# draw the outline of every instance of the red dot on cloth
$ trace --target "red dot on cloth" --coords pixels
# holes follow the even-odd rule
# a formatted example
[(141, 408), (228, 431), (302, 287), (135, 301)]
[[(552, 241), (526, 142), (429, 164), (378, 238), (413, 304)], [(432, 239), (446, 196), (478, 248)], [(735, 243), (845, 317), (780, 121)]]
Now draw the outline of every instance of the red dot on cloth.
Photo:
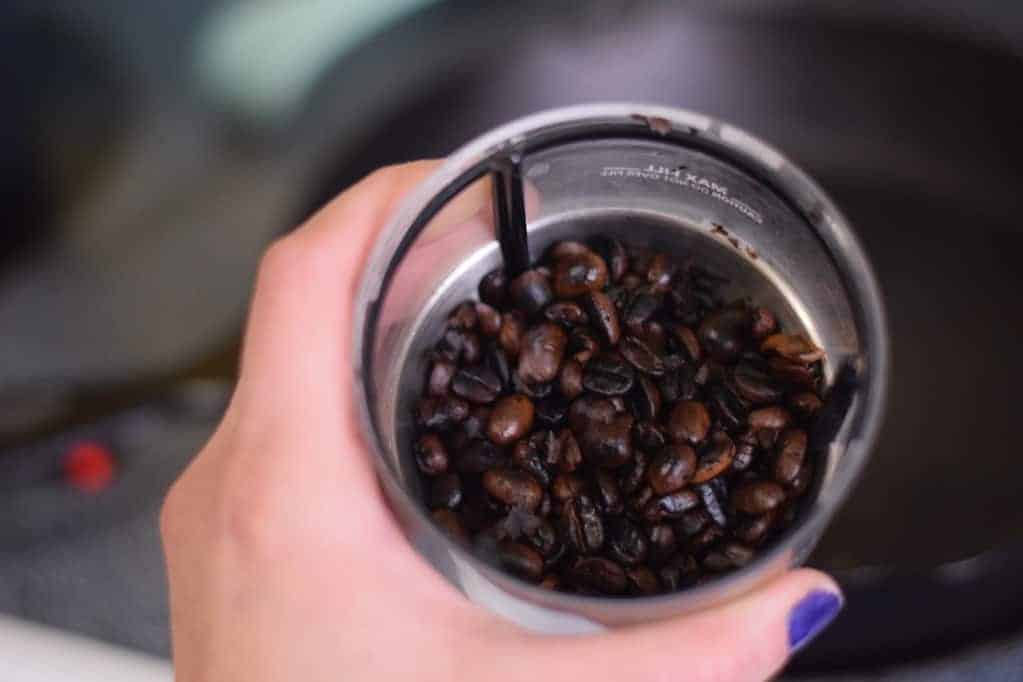
[(62, 468), (65, 482), (71, 486), (88, 493), (98, 493), (108, 488), (114, 479), (115, 469), (115, 459), (111, 450), (106, 446), (100, 443), (91, 441), (81, 441), (71, 446), (64, 456), (62, 462)]

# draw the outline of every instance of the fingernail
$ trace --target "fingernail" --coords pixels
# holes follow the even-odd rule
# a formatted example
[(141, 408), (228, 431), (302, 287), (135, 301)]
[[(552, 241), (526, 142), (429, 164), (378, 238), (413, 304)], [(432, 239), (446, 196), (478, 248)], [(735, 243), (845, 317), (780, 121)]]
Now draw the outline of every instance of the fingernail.
[(798, 651), (811, 641), (829, 624), (833, 621), (843, 606), (842, 596), (834, 592), (823, 590), (814, 590), (809, 593), (798, 602), (790, 613), (788, 623), (789, 644), (791, 653)]

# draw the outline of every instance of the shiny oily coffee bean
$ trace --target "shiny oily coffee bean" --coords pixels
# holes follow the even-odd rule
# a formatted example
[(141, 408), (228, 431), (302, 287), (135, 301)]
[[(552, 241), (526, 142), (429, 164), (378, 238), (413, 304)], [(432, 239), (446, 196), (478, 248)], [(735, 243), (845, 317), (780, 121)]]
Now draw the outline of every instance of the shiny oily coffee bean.
[(701, 553), (720, 541), (725, 537), (725, 531), (721, 526), (715, 523), (711, 523), (701, 531), (687, 540), (686, 545), (691, 552), (697, 553)]
[(501, 329), (502, 321), (501, 313), (493, 307), (483, 302), (475, 302), (474, 308), (477, 318), (479, 331), (485, 336), (492, 337), (497, 335)]
[(660, 392), (653, 380), (647, 375), (639, 374), (629, 395), (633, 412), (642, 419), (653, 420), (657, 418), (660, 412), (662, 402)]
[(430, 505), (432, 509), (444, 508), (454, 510), (460, 506), (463, 498), (463, 491), (460, 477), (455, 472), (450, 472), (441, 475), (432, 480), (430, 486)]
[(598, 353), (600, 348), (600, 343), (595, 334), (587, 328), (576, 328), (571, 331), (569, 342), (569, 352), (572, 359), (576, 360), (580, 365), (586, 365), (592, 357)]
[(748, 470), (753, 463), (756, 451), (756, 447), (753, 443), (740, 442), (736, 447), (736, 454), (732, 461), (731, 470), (735, 472), (742, 472)]
[(499, 379), (502, 390), (506, 390), (512, 385), (512, 375), (511, 366), (507, 354), (503, 348), (496, 344), (491, 344), (485, 353), (485, 361), (487, 365)]
[(584, 369), (583, 376), (583, 385), (585, 389), (602, 395), (612, 396), (625, 394), (631, 389), (635, 380), (635, 372), (631, 365), (619, 358), (608, 354), (601, 354), (591, 360)]
[(626, 569), (627, 590), (632, 594), (644, 596), (649, 596), (655, 594), (659, 591), (660, 585), (656, 575), (648, 568), (644, 566), (638, 566)]
[(635, 523), (623, 518), (608, 519), (606, 531), (607, 551), (614, 560), (626, 566), (635, 566), (646, 560), (648, 549), (647, 540), (641, 529)]
[(643, 513), (646, 506), (654, 497), (653, 489), (646, 483), (645, 478), (639, 488), (627, 498), (626, 503), (628, 515), (635, 520), (640, 520), (644, 518)]
[(486, 431), (491, 411), (489, 407), (478, 405), (471, 408), (469, 414), (462, 423), (462, 431), (468, 439), (473, 439), (486, 438)]
[(480, 474), (487, 470), (503, 466), (507, 460), (501, 450), (488, 440), (473, 440), (460, 452), (456, 454), (454, 461), (455, 469), (461, 473)]
[(598, 291), (591, 291), (582, 298), (582, 304), (588, 315), (592, 326), (596, 329), (606, 343), (613, 346), (618, 344), (620, 337), (620, 325), (617, 310), (613, 302), (605, 293)]
[(433, 362), (428, 380), (428, 394), (433, 396), (440, 397), (446, 396), (451, 386), (452, 380), (457, 370), (455, 363), (444, 358), (438, 358)]
[(533, 425), (535, 409), (532, 401), (526, 396), (519, 394), (515, 394), (500, 399), (494, 406), (491, 412), (487, 428), (488, 438), (498, 445), (507, 445), (523, 437), (528, 434)]
[(648, 527), (648, 555), (652, 564), (657, 565), (667, 561), (678, 551), (678, 540), (674, 530), (669, 524), (659, 523)]
[(675, 526), (681, 535), (685, 537), (691, 537), (702, 531), (712, 520), (709, 513), (704, 509), (695, 509), (684, 514)]
[(651, 421), (640, 421), (635, 423), (633, 430), (633, 436), (638, 446), (647, 450), (654, 451), (659, 450), (667, 444), (668, 440), (664, 429), (659, 425)]
[(569, 359), (563, 364), (558, 377), (558, 387), (561, 394), (569, 399), (573, 399), (579, 396), (584, 390), (582, 381), (583, 373), (583, 367), (576, 359)]
[(582, 462), (582, 453), (577, 441), (572, 431), (568, 428), (564, 428), (556, 433), (558, 444), (559, 455), (558, 460), (558, 467), (562, 472), (569, 473), (576, 470)]
[(651, 258), (646, 274), (648, 282), (654, 291), (664, 292), (668, 290), (674, 275), (677, 268), (673, 265), (666, 254), (660, 253)]
[(543, 489), (538, 481), (528, 473), (519, 469), (502, 468), (489, 470), (483, 474), (482, 483), (484, 488), (492, 498), (506, 505), (520, 507), (527, 510), (536, 510), (542, 501)]
[(592, 476), (592, 497), (598, 509), (605, 514), (614, 516), (622, 513), (624, 509), (624, 500), (616, 478), (611, 473), (604, 469), (597, 469)]
[(556, 574), (551, 573), (544, 576), (538, 584), (539, 587), (553, 591), (561, 590), (562, 584), (561, 578)]
[(421, 472), (429, 476), (441, 474), (448, 469), (449, 460), (447, 452), (441, 439), (436, 433), (425, 433), (420, 436), (416, 442), (415, 453), (416, 462)]
[(702, 348), (706, 349), (714, 358), (722, 362), (727, 362), (737, 357), (742, 350), (749, 333), (750, 317), (749, 311), (742, 306), (731, 306), (709, 313), (701, 323), (697, 332)]
[(712, 550), (705, 555), (700, 564), (703, 569), (711, 573), (719, 573), (727, 571), (735, 567), (730, 558), (720, 550)]
[(514, 373), (512, 380), (512, 388), (515, 392), (520, 393), (535, 401), (541, 400), (551, 395), (553, 391), (553, 382), (545, 383), (526, 383), (519, 377), (518, 373)]
[(632, 495), (643, 485), (646, 479), (646, 474), (648, 463), (648, 456), (643, 451), (635, 450), (632, 460), (626, 472), (621, 479), (620, 487), (624, 495)]
[(783, 487), (776, 482), (765, 480), (746, 481), (737, 487), (733, 494), (733, 503), (737, 510), (747, 514), (754, 515), (764, 514), (780, 507), (785, 500), (786, 495)]
[(647, 521), (654, 522), (669, 519), (678, 519), (687, 511), (699, 505), (701, 501), (699, 496), (693, 489), (684, 489), (679, 491), (651, 499), (644, 508), (643, 513)]
[(463, 302), (454, 309), (448, 318), (447, 325), (452, 328), (466, 330), (470, 330), (475, 328), (477, 324), (477, 316), (475, 306), (470, 302)]
[(816, 362), (824, 357), (824, 351), (811, 342), (808, 338), (801, 334), (772, 334), (763, 340), (760, 347), (763, 354), (774, 353), (789, 361), (805, 364)]
[(749, 545), (760, 545), (775, 524), (777, 512), (769, 512), (748, 519), (736, 527), (733, 534), (738, 540)]
[(525, 320), (520, 312), (514, 310), (503, 313), (502, 322), (498, 335), (498, 342), (501, 348), (507, 353), (509, 357), (514, 358), (518, 356), (520, 352), (523, 337), (525, 333)]
[(775, 480), (783, 484), (791, 486), (803, 467), (807, 446), (807, 433), (800, 429), (792, 429), (784, 432), (781, 436), (777, 445), (777, 453), (773, 470)]
[(469, 542), (469, 537), (460, 517), (454, 512), (449, 509), (443, 508), (434, 510), (430, 515), (436, 525), (451, 539), (460, 544), (468, 546)]
[(508, 289), (510, 297), (515, 306), (523, 310), (529, 316), (538, 315), (553, 299), (553, 292), (549, 278), (537, 270), (533, 269), (525, 271), (511, 282)]
[(535, 406), (535, 420), (538, 428), (549, 429), (559, 427), (565, 420), (567, 415), (568, 403), (564, 398), (557, 394), (553, 394), (537, 402)]
[(501, 380), (490, 367), (483, 365), (475, 365), (461, 368), (455, 375), (451, 383), (451, 390), (458, 396), (476, 404), (487, 404), (493, 402), (498, 396), (502, 388)]
[(662, 299), (657, 295), (647, 290), (640, 290), (631, 298), (625, 308), (622, 320), (626, 325), (636, 325), (644, 323), (651, 319), (655, 315), (662, 305)]
[(533, 528), (527, 530), (525, 534), (526, 541), (546, 559), (554, 556), (559, 550), (561, 542), (554, 527), (547, 521), (542, 519), (537, 522)]
[(780, 381), (796, 387), (812, 390), (816, 389), (817, 377), (812, 366), (787, 360), (781, 357), (770, 357), (767, 364), (769, 373)]
[(771, 376), (748, 363), (739, 363), (732, 373), (732, 382), (737, 393), (744, 399), (753, 404), (763, 404), (777, 402), (782, 396), (782, 390)]
[(540, 384), (552, 381), (556, 378), (567, 343), (568, 338), (564, 330), (554, 323), (544, 322), (528, 329), (523, 336), (517, 371), (518, 376), (527, 384)]
[(582, 253), (561, 257), (555, 262), (552, 276), (554, 292), (558, 298), (568, 299), (578, 297), (588, 292), (601, 290), (608, 284), (608, 271), (606, 263), (600, 256), (588, 250)]
[(463, 421), (469, 415), (469, 406), (467, 402), (458, 398), (442, 397), (427, 397), (419, 401), (416, 408), (416, 422), (422, 428), (431, 430), (444, 431)]
[(475, 332), (467, 331), (463, 333), (463, 340), (461, 356), (463, 363), (469, 365), (474, 365), (480, 361), (482, 357), (482, 345), (479, 337)]
[(709, 388), (710, 403), (716, 415), (728, 429), (738, 429), (746, 422), (747, 416), (746, 409), (738, 398), (726, 387), (720, 384), (715, 384)]
[(550, 484), (551, 478), (544, 465), (541, 455), (535, 446), (526, 438), (517, 442), (512, 450), (512, 461), (519, 467), (530, 474), (545, 488)]
[(600, 557), (583, 557), (576, 560), (571, 570), (573, 581), (581, 585), (606, 594), (619, 594), (625, 591), (626, 585), (625, 573), (621, 566), (611, 560)]
[(667, 418), (667, 429), (669, 438), (675, 442), (697, 445), (706, 439), (711, 423), (711, 418), (708, 410), (702, 403), (690, 400), (685, 400), (676, 404), (672, 409)]
[[(712, 482), (698, 485), (697, 488), (705, 509), (712, 520), (718, 525), (722, 527), (728, 527), (728, 517), (725, 510), (725, 506), (727, 499), (727, 490), (719, 478)], [(723, 485), (714, 485), (719, 482)]]
[(587, 315), (580, 305), (574, 302), (559, 301), (551, 304), (544, 311), (544, 317), (549, 321), (570, 327), (574, 326), (587, 324), (589, 320)]
[(551, 485), (551, 493), (555, 500), (565, 502), (585, 493), (586, 485), (582, 478), (574, 474), (568, 473), (562, 473), (555, 476)]
[(754, 309), (752, 313), (751, 334), (754, 340), (759, 341), (774, 333), (777, 329), (777, 321), (773, 313), (769, 310), (763, 307), (759, 307)]
[(754, 410), (749, 413), (747, 422), (751, 428), (759, 430), (763, 429), (780, 430), (786, 428), (791, 421), (791, 416), (785, 408), (775, 405)]
[(552, 262), (555, 262), (563, 258), (576, 257), (595, 252), (583, 242), (572, 240), (564, 240), (555, 243), (548, 249), (545, 255), (545, 259)]
[(466, 333), (459, 329), (449, 328), (443, 334), (437, 343), (434, 348), (436, 355), (452, 362), (456, 362), (462, 357), (463, 347), (465, 343)]
[(813, 417), (819, 411), (822, 406), (822, 401), (818, 396), (810, 392), (803, 392), (792, 395), (789, 399), (788, 403), (791, 409), (799, 416), (805, 419)]
[(634, 336), (627, 336), (622, 339), (619, 347), (619, 351), (626, 361), (639, 371), (650, 375), (657, 376), (664, 373), (664, 365), (662, 359), (651, 350), (639, 339)]
[(794, 497), (800, 497), (805, 493), (813, 479), (813, 463), (807, 460), (793, 479), (791, 485), (792, 493)]
[(616, 415), (609, 424), (594, 423), (580, 434), (580, 445), (585, 461), (594, 466), (611, 469), (617, 468), (627, 463), (632, 456), (631, 430), (634, 420), (631, 414), (622, 413)]
[(538, 552), (524, 544), (508, 540), (503, 540), (498, 545), (498, 555), (502, 567), (519, 576), (531, 581), (539, 580), (543, 572), (543, 559)]
[(620, 241), (608, 238), (598, 240), (595, 244), (595, 251), (603, 257), (607, 265), (610, 278), (612, 282), (617, 282), (625, 275), (629, 268), (628, 256), (625, 247)]
[(497, 269), (485, 275), (479, 284), (478, 291), (480, 299), (487, 304), (496, 308), (501, 308), (506, 304), (507, 290), (507, 281), (506, 276), (503, 270)]
[(598, 551), (604, 545), (604, 528), (601, 516), (590, 498), (585, 495), (579, 495), (564, 503), (561, 517), (562, 535), (572, 550), (580, 554), (586, 554)]
[(727, 542), (722, 545), (720, 552), (736, 567), (741, 567), (746, 565), (751, 562), (754, 557), (754, 550), (747, 546), (737, 542)]
[(647, 480), (656, 495), (665, 495), (682, 489), (691, 479), (696, 468), (697, 460), (696, 453), (690, 446), (679, 443), (672, 443), (664, 448), (653, 457), (647, 469)]
[(670, 326), (669, 330), (680, 348), (692, 362), (697, 363), (701, 362), (703, 358), (703, 353), (697, 335), (692, 329), (687, 326), (675, 323)]

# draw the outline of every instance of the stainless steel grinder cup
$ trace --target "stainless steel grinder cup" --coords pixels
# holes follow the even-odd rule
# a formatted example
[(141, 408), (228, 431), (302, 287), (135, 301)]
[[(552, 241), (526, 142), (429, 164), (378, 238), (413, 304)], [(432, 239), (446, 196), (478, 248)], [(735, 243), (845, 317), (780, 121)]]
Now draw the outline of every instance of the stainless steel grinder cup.
[[(647, 105), (616, 103), (575, 106), (532, 115), (487, 133), (456, 152), (408, 198), (386, 226), (372, 252), (357, 294), (355, 332), (356, 401), (366, 442), (372, 450), (385, 493), (414, 546), (470, 599), (531, 629), (546, 632), (578, 632), (678, 615), (725, 601), (804, 561), (861, 471), (878, 431), (886, 394), (888, 343), (882, 299), (868, 260), (845, 218), (812, 180), (773, 148), (729, 124), (693, 112)], [(695, 259), (727, 277), (724, 298), (748, 296), (775, 311), (786, 330), (804, 332), (825, 350), (826, 415), (810, 438), (818, 447), (818, 478), (795, 524), (744, 568), (677, 594), (640, 598), (604, 598), (558, 593), (531, 586), (477, 559), (438, 531), (424, 510), (411, 445), (413, 429), (412, 407), (422, 391), (427, 349), (440, 337), (447, 314), (459, 301), (476, 297), (477, 282), (515, 248), (497, 237), (516, 201), (526, 217), (528, 256), (536, 259), (553, 241), (607, 235)], [(492, 180), (497, 211), (489, 204), (480, 210), (467, 196), (488, 196)]]

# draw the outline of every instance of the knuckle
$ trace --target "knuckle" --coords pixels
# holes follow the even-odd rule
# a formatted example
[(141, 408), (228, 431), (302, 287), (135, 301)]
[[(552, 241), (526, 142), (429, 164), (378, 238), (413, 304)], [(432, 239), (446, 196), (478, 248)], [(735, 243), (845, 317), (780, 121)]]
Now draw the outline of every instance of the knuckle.
[(294, 280), (306, 270), (310, 257), (306, 245), (293, 234), (277, 240), (268, 247), (261, 260), (257, 279), (260, 284), (275, 286)]

